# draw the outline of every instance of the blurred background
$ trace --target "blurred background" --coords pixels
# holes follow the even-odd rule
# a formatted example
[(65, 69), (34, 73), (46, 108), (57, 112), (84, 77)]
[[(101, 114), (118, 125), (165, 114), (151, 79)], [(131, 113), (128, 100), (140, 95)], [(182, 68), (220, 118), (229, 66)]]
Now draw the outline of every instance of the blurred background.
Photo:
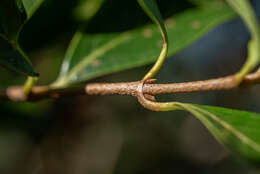
[[(229, 152), (226, 148), (217, 142), (214, 138), (196, 118), (186, 112), (154, 112), (146, 110), (137, 102), (135, 98), (123, 96), (75, 96), (56, 100), (46, 100), (32, 103), (28, 102), (16, 103), (5, 101), (0, 101), (0, 174), (87, 174), (159, 174), (178, 173), (223, 174), (227, 173), (246, 174), (255, 174), (260, 173), (259, 166), (251, 164), (238, 156)], [(83, 25), (86, 31), (92, 33), (101, 32), (122, 31), (144, 25), (150, 21), (138, 6), (137, 2), (132, 0), (106, 0), (100, 10), (86, 26), (84, 22), (84, 14), (79, 6), (84, 0), (47, 0), (43, 5), (26, 25), (21, 35), (20, 43), (28, 54), (40, 75), (39, 84), (48, 84), (56, 78), (67, 47), (74, 33), (78, 27)], [(247, 44), (250, 36), (240, 19), (236, 18), (215, 28), (190, 46), (167, 60), (158, 76), (158, 83), (165, 83), (202, 80), (231, 74), (237, 71), (245, 61), (247, 53)], [(185, 102), (219, 106), (256, 112), (260, 112), (259, 93), (260, 85), (248, 88), (242, 88), (230, 91), (167, 95), (158, 96), (158, 100), (165, 101), (175, 100)], [(140, 79), (150, 65), (99, 78), (91, 82), (133, 81)], [(162, 0), (158, 3), (165, 17), (194, 6), (187, 1), (179, 0)], [(0, 77), (1, 87), (12, 85), (22, 84), (25, 78), (7, 70), (0, 68)], [(260, 16), (260, 1), (251, 1)], [(108, 23), (100, 23), (104, 20)]]

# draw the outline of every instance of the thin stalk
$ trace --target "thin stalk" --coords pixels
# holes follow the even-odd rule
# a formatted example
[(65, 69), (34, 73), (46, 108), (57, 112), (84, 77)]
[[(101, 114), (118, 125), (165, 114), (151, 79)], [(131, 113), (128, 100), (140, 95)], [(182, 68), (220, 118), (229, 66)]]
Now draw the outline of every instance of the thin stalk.
[(236, 73), (236, 77), (238, 80), (238, 82), (241, 82), (244, 77), (245, 76), (249, 73), (259, 64), (260, 60), (260, 26), (257, 18), (254, 12), (254, 10), (249, 0), (226, 0), (240, 16), (246, 25), (251, 34), (251, 39), (248, 44), (248, 58), (246, 62), (238, 73)]
[(29, 76), (26, 81), (23, 88), (23, 92), (25, 96), (28, 96), (30, 93), (33, 87), (37, 81), (39, 79), (37, 77), (33, 77)]

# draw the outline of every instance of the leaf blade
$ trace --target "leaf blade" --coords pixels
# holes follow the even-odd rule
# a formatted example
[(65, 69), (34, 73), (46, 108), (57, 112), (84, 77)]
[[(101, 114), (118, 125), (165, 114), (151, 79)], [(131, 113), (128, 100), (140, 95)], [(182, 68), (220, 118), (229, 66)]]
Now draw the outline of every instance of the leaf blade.
[(74, 15), (78, 21), (84, 22), (88, 22), (96, 13), (100, 8), (102, 5), (104, 1), (105, 0), (81, 0), (79, 4), (74, 10)]
[(180, 104), (180, 106), (183, 106), (184, 110), (188, 111), (197, 117), (208, 129), (215, 137), (219, 142), (227, 146), (232, 151), (249, 160), (256, 161), (260, 162), (260, 128), (259, 130), (260, 122), (260, 114), (249, 112), (218, 107), (208, 106), (189, 104)]
[[(1, 36), (0, 43), (0, 65), (5, 67), (16, 71), (29, 76), (37, 76), (38, 74), (34, 72), (31, 62), (22, 50), (19, 45), (18, 41), (19, 35), (26, 21), (30, 19), (34, 12), (36, 11), (43, 1), (44, 0), (18, 0), (14, 1), (4, 0), (0, 5), (0, 38)], [(10, 52), (7, 54), (6, 49)]]
[[(81, 63), (76, 65), (71, 69), (70, 73), (65, 76), (66, 78), (61, 79), (59, 83), (61, 84), (66, 83), (67, 83), (68, 79), (72, 79), (75, 74), (80, 73), (81, 70), (84, 69), (85, 66), (90, 64), (90, 63), (98, 58), (98, 57), (103, 55), (108, 51), (114, 48), (125, 41), (129, 39), (129, 35), (126, 33), (124, 33), (119, 36), (113, 39), (114, 40), (109, 40), (109, 42), (107, 43), (105, 42), (101, 47), (97, 48), (90, 54), (84, 57), (83, 61), (79, 62)], [(65, 67), (64, 70), (65, 72)], [(58, 85), (60, 84), (55, 84)]]
[(27, 15), (27, 19), (30, 19), (32, 16), (44, 1), (45, 0), (22, 0), (23, 4), (24, 7)]
[(2, 65), (2, 66), (20, 73), (25, 74), (31, 76), (38, 76), (38, 74), (33, 71), (33, 69), (32, 65), (29, 60), (20, 50), (13, 47), (5, 40), (0, 37), (0, 65)]

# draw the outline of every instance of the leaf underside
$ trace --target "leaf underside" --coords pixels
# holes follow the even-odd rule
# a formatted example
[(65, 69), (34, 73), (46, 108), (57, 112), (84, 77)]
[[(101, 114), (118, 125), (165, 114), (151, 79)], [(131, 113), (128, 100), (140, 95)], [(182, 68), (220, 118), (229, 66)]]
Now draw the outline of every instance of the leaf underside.
[(25, 74), (26, 75), (35, 76), (39, 75), (34, 72), (30, 62), (26, 61), (29, 60), (24, 56), (17, 50), (13, 47), (5, 40), (0, 37), (0, 65), (17, 72)]
[(37, 73), (34, 72), (32, 65), (30, 61), (20, 48), (18, 41), (20, 32), (21, 32), (22, 28), (26, 21), (30, 19), (30, 18), (44, 0), (18, 0), (14, 1), (8, 0), (2, 0), (0, 4), (0, 65), (5, 67), (16, 71), (29, 76), (37, 76)]
[(197, 105), (185, 104), (180, 104), (185, 107), (183, 108), (188, 111), (197, 117), (208, 129), (216, 138), (219, 142), (227, 146), (232, 151), (249, 160), (256, 162), (260, 162), (260, 114), (249, 112), (218, 107)]

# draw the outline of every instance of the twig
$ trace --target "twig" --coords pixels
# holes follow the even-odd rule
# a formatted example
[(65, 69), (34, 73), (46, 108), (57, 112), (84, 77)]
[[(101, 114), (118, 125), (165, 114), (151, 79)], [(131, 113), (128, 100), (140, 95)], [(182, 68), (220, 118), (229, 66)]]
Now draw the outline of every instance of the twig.
[[(98, 83), (88, 84), (84, 86), (76, 87), (72, 87), (64, 89), (53, 89), (46, 86), (37, 86), (33, 87), (31, 93), (26, 97), (23, 92), (23, 86), (14, 86), (10, 87), (5, 90), (0, 90), (0, 99), (6, 99), (14, 101), (30, 101), (46, 99), (53, 98), (58, 98), (68, 96), (82, 95), (86, 94), (91, 95), (113, 95), (111, 94), (120, 95), (127, 95), (136, 96), (138, 92), (138, 85), (140, 84), (140, 80), (135, 82), (111, 83)], [(183, 93), (198, 92), (207, 91), (228, 90), (236, 88), (238, 85), (236, 80), (234, 76), (229, 76), (225, 77), (208, 80), (190, 82), (167, 84), (144, 84), (143, 89), (143, 93), (149, 96), (161, 94)], [(239, 86), (246, 86), (255, 84), (260, 83), (260, 73), (258, 72), (247, 75)]]

